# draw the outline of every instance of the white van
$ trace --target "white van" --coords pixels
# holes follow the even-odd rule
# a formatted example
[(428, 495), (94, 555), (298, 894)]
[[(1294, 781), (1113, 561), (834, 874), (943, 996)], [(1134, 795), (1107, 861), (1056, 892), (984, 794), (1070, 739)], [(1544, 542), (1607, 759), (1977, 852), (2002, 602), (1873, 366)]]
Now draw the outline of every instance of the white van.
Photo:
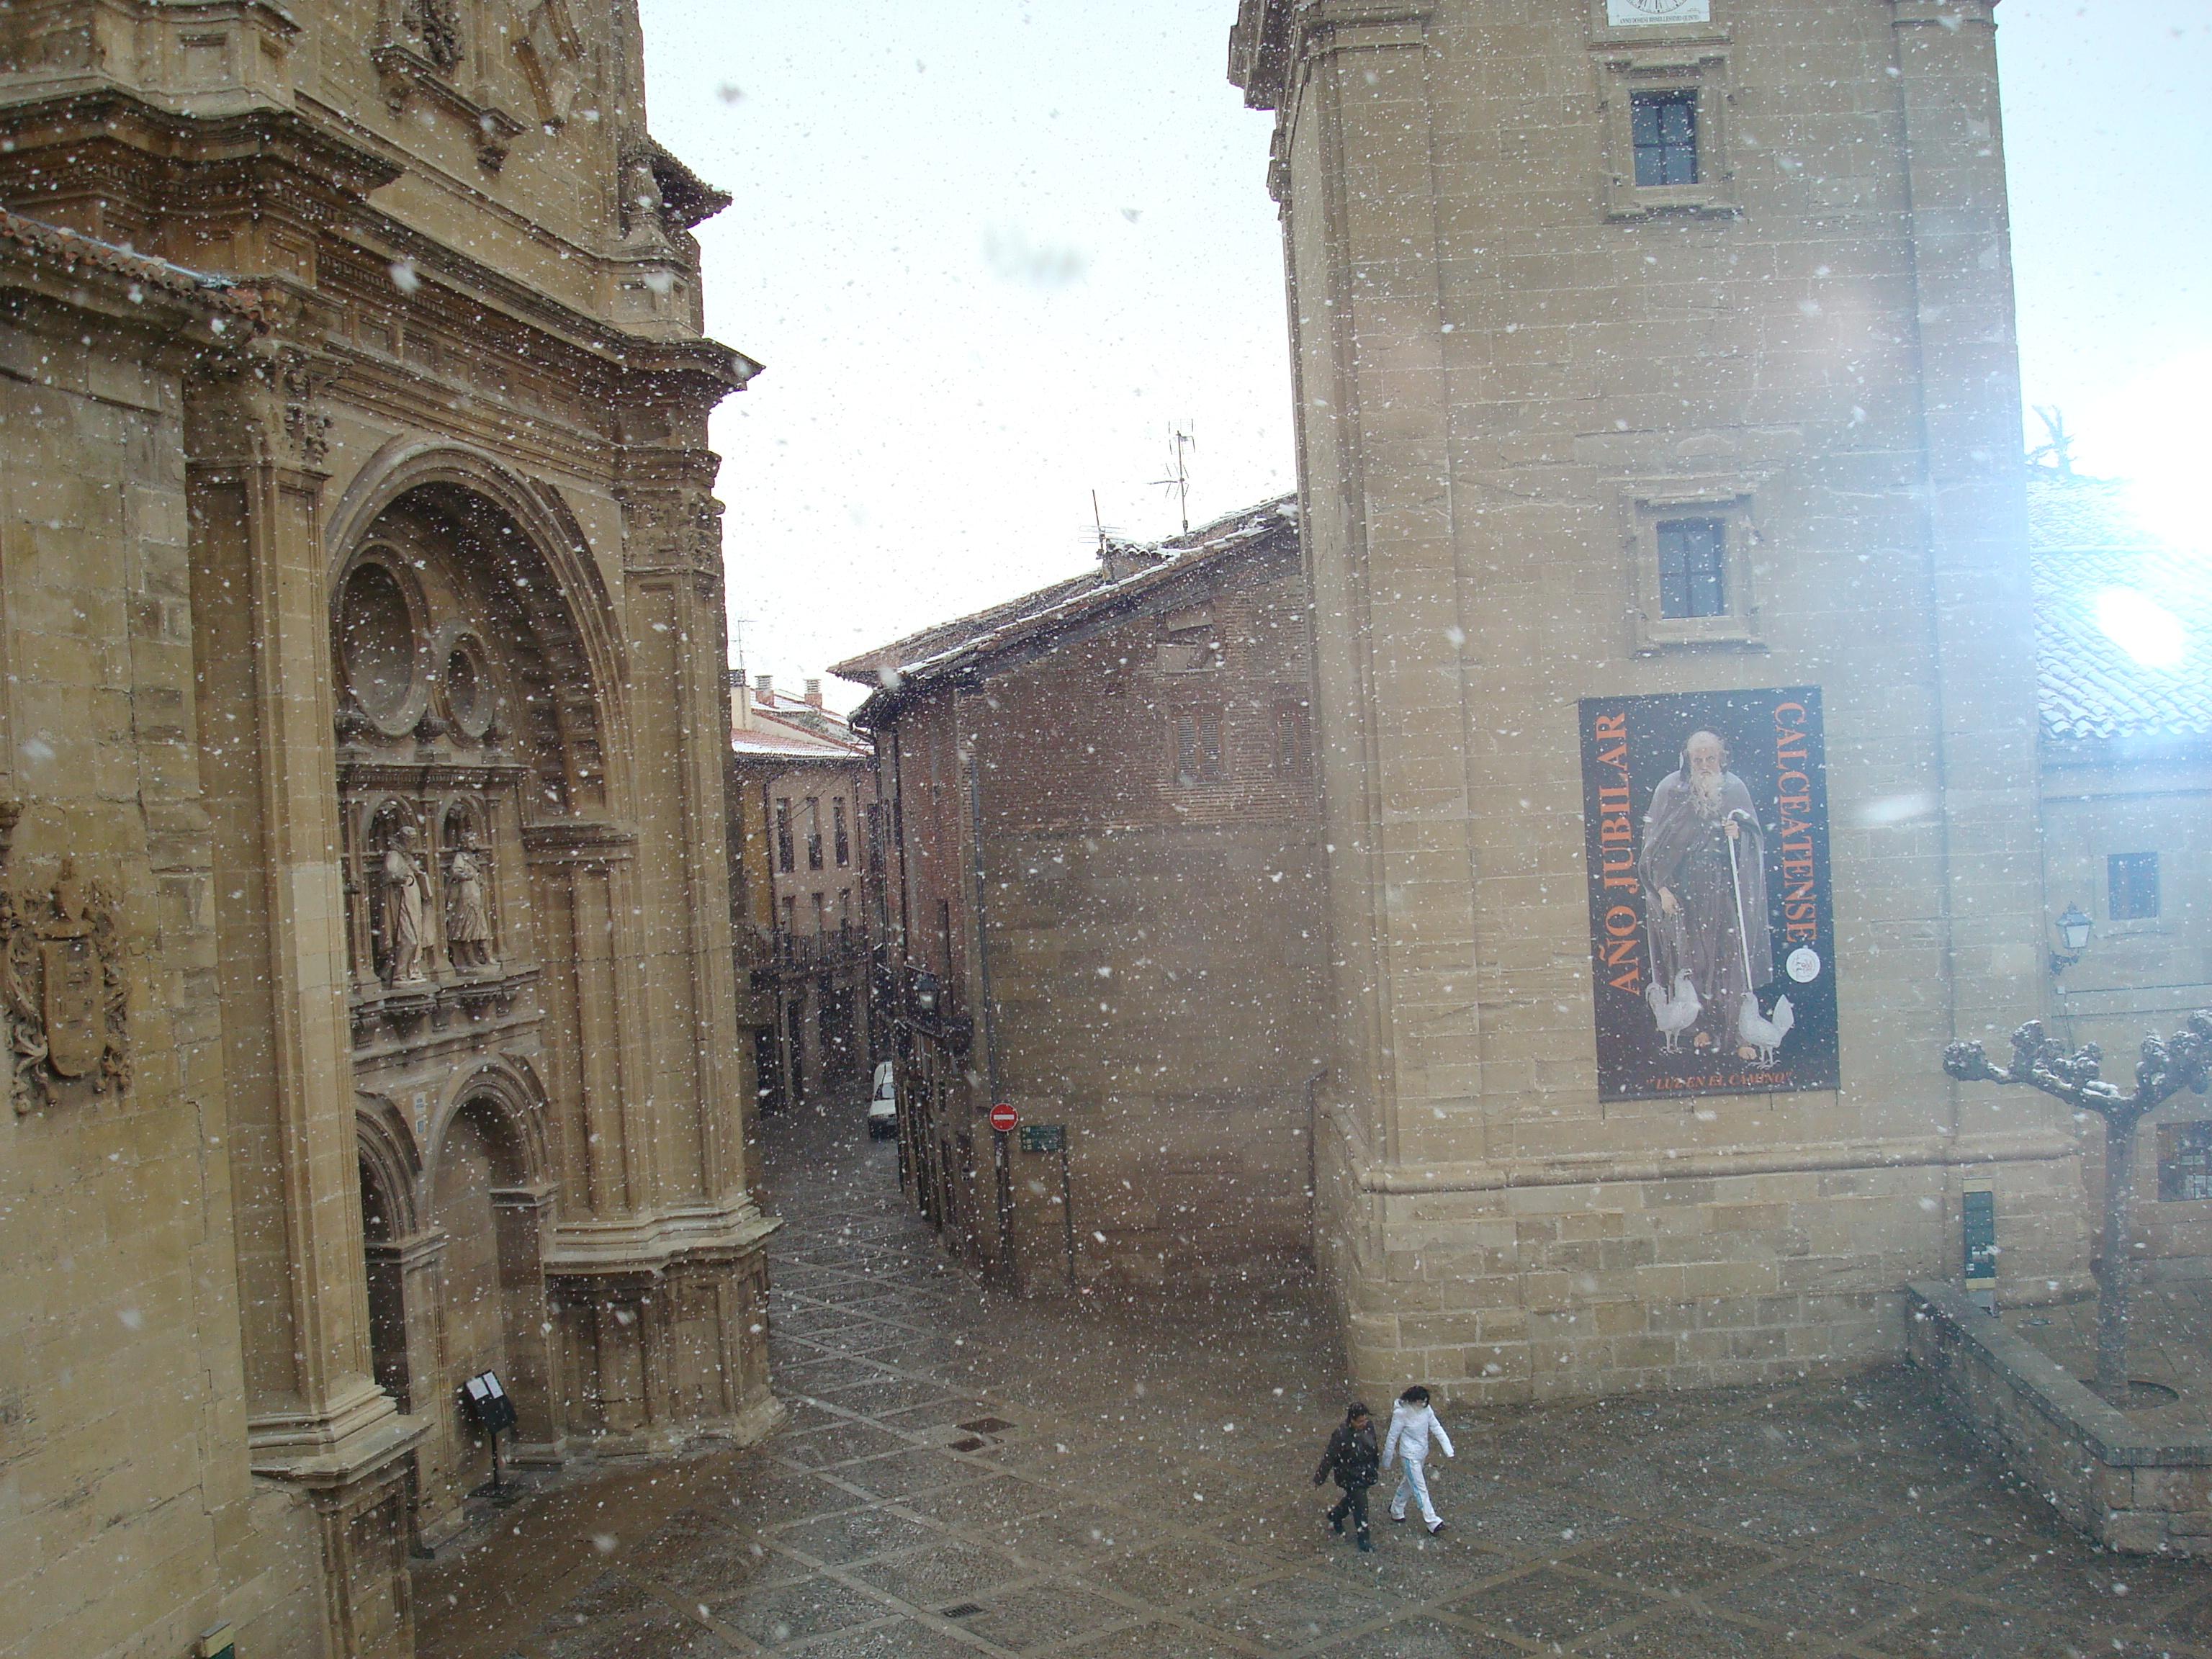
[(874, 1072), (872, 1095), (867, 1104), (866, 1119), (868, 1133), (873, 1139), (896, 1134), (897, 1127), (897, 1109), (894, 1062), (885, 1060), (878, 1064)]

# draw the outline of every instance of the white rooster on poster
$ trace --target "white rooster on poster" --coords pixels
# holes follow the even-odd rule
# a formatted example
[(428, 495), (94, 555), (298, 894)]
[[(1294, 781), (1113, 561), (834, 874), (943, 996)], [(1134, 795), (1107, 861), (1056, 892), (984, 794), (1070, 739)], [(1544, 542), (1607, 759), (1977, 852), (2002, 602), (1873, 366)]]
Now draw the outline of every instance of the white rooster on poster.
[(1704, 1010), (1693, 983), (1691, 973), (1686, 967), (1675, 973), (1671, 993), (1663, 981), (1655, 976), (1646, 988), (1645, 995), (1662, 1040), (1662, 1053), (1681, 1053), (1681, 1034), (1693, 1025)]
[(1778, 997), (1771, 1016), (1761, 1016), (1757, 993), (1749, 988), (1752, 970), (1745, 928), (1741, 874), (1737, 862), (1735, 827), (1731, 823), (1728, 846), (1736, 907), (1738, 942), (1742, 951), (1747, 988), (1741, 997), (1737, 1023), (1738, 1037), (1746, 1048), (1757, 1051), (1758, 1064), (1773, 1066), (1778, 1048), (1794, 1026), (1794, 1009), (1787, 994)]
[(1747, 993), (1742, 997), (1737, 1024), (1739, 1037), (1744, 1045), (1757, 1050), (1758, 1063), (1767, 1066), (1775, 1064), (1776, 1052), (1794, 1026), (1794, 1010), (1787, 994), (1778, 997), (1771, 1016), (1761, 1017), (1756, 994)]

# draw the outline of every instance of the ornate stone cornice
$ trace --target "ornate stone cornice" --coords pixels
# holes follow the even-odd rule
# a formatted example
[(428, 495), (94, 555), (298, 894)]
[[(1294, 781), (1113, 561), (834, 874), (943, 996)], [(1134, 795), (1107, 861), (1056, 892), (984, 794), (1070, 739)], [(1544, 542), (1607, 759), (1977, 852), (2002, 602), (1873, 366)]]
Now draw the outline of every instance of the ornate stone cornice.
[(186, 410), (191, 465), (203, 473), (229, 471), (266, 464), (320, 484), (332, 421), (327, 396), (344, 374), (343, 366), (296, 345), (265, 337), (244, 350), (205, 362), (191, 383), (196, 392)]
[(565, 862), (599, 866), (629, 862), (635, 857), (638, 834), (629, 826), (601, 820), (553, 819), (522, 826), (521, 836), (527, 858), (534, 865)]
[(420, 97), (446, 110), (475, 133), (477, 161), (488, 171), (496, 173), (504, 164), (516, 139), (527, 130), (521, 121), (501, 107), (477, 101), (445, 78), (451, 71), (411, 46), (395, 43), (376, 47), (370, 54), (388, 106), (395, 115), (403, 113), (411, 100)]
[(1893, 24), (1899, 27), (1936, 27), (1954, 30), (1968, 24), (1993, 28), (1996, 0), (1892, 0)]
[(1421, 45), (1436, 0), (1240, 0), (1239, 15), (1231, 36), (1229, 79), (1243, 90), (1249, 107), (1280, 110), (1287, 101), (1300, 63), (1316, 51)]
[(578, 354), (548, 371), (599, 382), (595, 395), (617, 407), (673, 407), (702, 414), (760, 373), (763, 365), (721, 343), (692, 335), (650, 337), (567, 306), (376, 210), (367, 198), (405, 172), (404, 159), (290, 112), (267, 109), (204, 119), (175, 114), (119, 93), (106, 90), (0, 106), (0, 133), (13, 147), (0, 152), (0, 204), (143, 247), (159, 247), (161, 233), (187, 206), (198, 224), (234, 217), (242, 228), (228, 257), (255, 268), (226, 273), (255, 286), (267, 305), (295, 314), (276, 319), (278, 332), (297, 335), (330, 311), (328, 285), (316, 283), (318, 269), (346, 254), (413, 270), (418, 285), (393, 309), (464, 340), (483, 337), (481, 313), (489, 308)]
[[(632, 477), (617, 479), (617, 494), (628, 516), (623, 551), (625, 573), (633, 577), (656, 575), (720, 575), (722, 554), (722, 507), (696, 466), (684, 466), (677, 477), (646, 480)], [(688, 451), (672, 458), (680, 465), (688, 457)]]
[(1248, 107), (1273, 110), (1279, 106), (1286, 82), (1290, 52), (1289, 19), (1293, 0), (1240, 0), (1238, 15), (1231, 33), (1228, 79), (1244, 92)]
[(1363, 1191), (1393, 1196), (1498, 1192), (1516, 1188), (1733, 1178), (1778, 1174), (1974, 1166), (2016, 1162), (2058, 1162), (2080, 1157), (2081, 1143), (2063, 1132), (2039, 1131), (1999, 1136), (1923, 1137), (1778, 1146), (1717, 1147), (1673, 1154), (1588, 1153), (1493, 1159), (1480, 1163), (1416, 1164), (1371, 1162), (1346, 1146), (1353, 1182)]
[(80, 337), (96, 328), (150, 342), (159, 361), (185, 374), (216, 374), (237, 364), (270, 324), (258, 294), (252, 290), (157, 280), (140, 267), (160, 263), (141, 260), (102, 244), (0, 211), (0, 316), (14, 325), (52, 327)]
[(782, 1223), (762, 1214), (747, 1200), (727, 1206), (700, 1206), (611, 1220), (570, 1219), (556, 1224), (544, 1251), (544, 1266), (549, 1279), (652, 1280), (675, 1268), (739, 1260), (757, 1251)]
[[(294, 51), (303, 30), (288, 6), (275, 0), (15, 0), (9, 7), (8, 47), (0, 47), (0, 102), (122, 88), (162, 107), (212, 114), (286, 106), (293, 97)], [(40, 45), (73, 42), (76, 50), (41, 51)]]
[[(107, 143), (145, 159), (204, 169), (247, 163), (280, 172), (299, 211), (309, 205), (295, 194), (306, 184), (332, 195), (360, 200), (402, 175), (404, 165), (289, 110), (269, 108), (210, 117), (177, 114), (119, 90), (100, 89), (0, 106), (0, 131), (8, 137), (7, 164), (0, 173), (14, 206), (67, 188), (67, 174), (35, 168), (39, 150), (64, 146), (78, 162), (95, 146)], [(192, 181), (196, 193), (208, 187), (204, 176)]]

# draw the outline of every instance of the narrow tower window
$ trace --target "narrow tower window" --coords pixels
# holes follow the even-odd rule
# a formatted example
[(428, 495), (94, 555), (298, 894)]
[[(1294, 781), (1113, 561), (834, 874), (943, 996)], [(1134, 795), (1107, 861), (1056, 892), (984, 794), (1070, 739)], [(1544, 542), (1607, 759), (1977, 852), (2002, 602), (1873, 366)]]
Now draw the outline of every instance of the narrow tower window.
[(1725, 578), (1726, 526), (1719, 518), (1662, 521), (1656, 527), (1662, 616), (1668, 619), (1725, 616), (1728, 611)]
[(1698, 147), (1698, 94), (1693, 90), (1632, 94), (1632, 126), (1636, 183), (1639, 188), (1698, 184), (1699, 178)]

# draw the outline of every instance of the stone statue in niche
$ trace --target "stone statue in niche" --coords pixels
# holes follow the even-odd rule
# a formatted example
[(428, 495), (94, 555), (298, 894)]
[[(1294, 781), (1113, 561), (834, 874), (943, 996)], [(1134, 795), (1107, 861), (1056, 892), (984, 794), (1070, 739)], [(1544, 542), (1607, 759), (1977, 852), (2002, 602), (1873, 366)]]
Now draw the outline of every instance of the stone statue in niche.
[(619, 164), (618, 179), (620, 224), (624, 240), (665, 246), (668, 239), (664, 216), (665, 205), (660, 185), (652, 163), (651, 154), (641, 144), (626, 145)]
[(380, 878), (384, 889), (385, 978), (392, 986), (419, 984), (426, 980), (423, 929), (429, 900), (428, 876), (416, 853), (416, 831), (410, 824), (398, 827), (380, 863)]
[(448, 859), (446, 888), (446, 940), (449, 962), (457, 969), (486, 968), (491, 963), (492, 931), (485, 855), (473, 831), (465, 831), (459, 845)]
[(513, 48), (537, 104), (539, 123), (550, 129), (560, 128), (570, 118), (580, 87), (584, 46), (568, 12), (565, 0), (511, 0), (511, 15), (506, 29), (514, 42)]

